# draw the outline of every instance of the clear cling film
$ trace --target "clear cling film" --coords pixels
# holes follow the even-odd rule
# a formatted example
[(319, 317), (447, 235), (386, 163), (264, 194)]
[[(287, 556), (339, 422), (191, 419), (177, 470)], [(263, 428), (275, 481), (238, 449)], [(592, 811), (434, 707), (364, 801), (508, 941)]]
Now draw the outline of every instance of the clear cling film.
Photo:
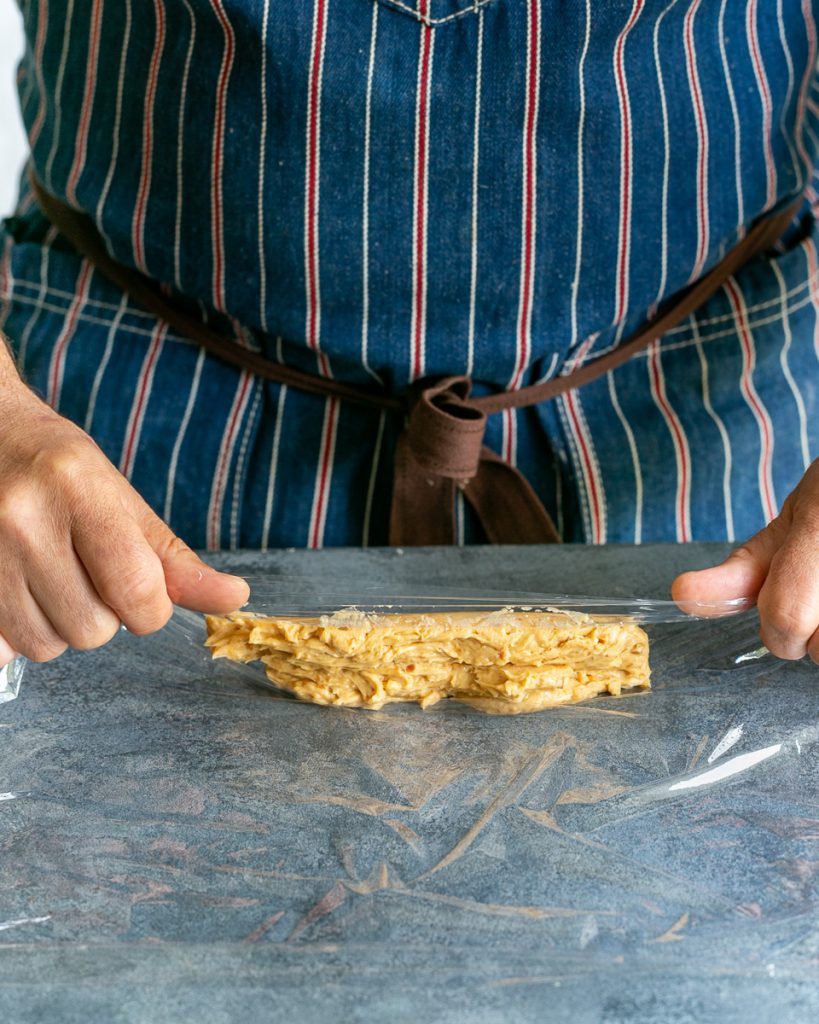
[(620, 618), (641, 624), (672, 623), (694, 618), (720, 618), (748, 611), (754, 606), (746, 599), (738, 598), (706, 602), (691, 602), (681, 605), (671, 600), (581, 594), (424, 586), (398, 586), (382, 583), (315, 584), (297, 576), (281, 575), (247, 575), (246, 579), (251, 589), (250, 600), (244, 610), (265, 615), (286, 616), (309, 616), (328, 615), (343, 609), (357, 609), (366, 613), (391, 614), (480, 611), (487, 612), (501, 609), (566, 611), (592, 617)]
[[(178, 608), (165, 629), (145, 638), (122, 631), (100, 651), (69, 652), (49, 664), (27, 665), (19, 700), (0, 704), (0, 807), (5, 855), (0, 926), (13, 991), (34, 956), (43, 970), (63, 964), (64, 990), (105, 990), (112, 970), (131, 984), (142, 954), (152, 957), (136, 981), (172, 993), (198, 956), (203, 970), (191, 982), (210, 1008), (214, 975), (240, 979), (245, 996), (264, 975), (300, 994), (355, 974), (364, 1001), (385, 990), (414, 991), (431, 979), (462, 977), (493, 1002), (487, 1021), (510, 1020), (510, 993), (536, 993), (535, 1017), (567, 990), (578, 994), (559, 1019), (668, 1021), (713, 1019), (756, 1020), (751, 1003), (761, 981), (814, 998), (819, 944), (816, 793), (819, 786), (819, 693), (816, 664), (761, 656), (757, 611), (729, 602), (689, 616), (662, 599), (676, 575), (724, 557), (727, 547), (511, 550), (259, 552), (213, 555), (213, 565), (251, 580), (247, 614), (326, 616), (352, 605), (375, 617), (438, 610), (481, 617), (507, 607), (557, 606), (646, 633), (652, 687), (560, 705), (530, 714), (491, 714), (460, 700), (387, 704), (379, 710), (317, 706), (270, 684), (263, 663), (212, 658), (204, 615)], [(724, 1001), (714, 1017), (692, 995), (692, 979), (724, 979)], [(816, 1020), (813, 1004), (803, 1000), (787, 1020)], [(656, 1000), (636, 1001), (635, 988), (656, 983)], [(588, 996), (602, 986), (616, 994), (591, 1006)], [(440, 999), (420, 1014), (436, 1020)], [(378, 1019), (394, 1019), (391, 1007), (381, 1004)]]
[(21, 682), (25, 670), (26, 660), (21, 658), (16, 658), (12, 662), (0, 669), (0, 704), (13, 700), (18, 696)]
[[(254, 685), (265, 685), (317, 704), (378, 710), (397, 702), (414, 701), (426, 709), (448, 698), (467, 701), (474, 707), (497, 715), (539, 711), (600, 697), (638, 696), (650, 687), (651, 652), (675, 642), (687, 643), (693, 622), (718, 624), (724, 639), (741, 637), (733, 656), (748, 659), (760, 648), (748, 601), (728, 600), (682, 606), (668, 600), (497, 589), (375, 583), (308, 581), (302, 576), (268, 575), (246, 577), (252, 591), (244, 609), (229, 617), (208, 617), (205, 639), (201, 616), (178, 611), (170, 628), (198, 649), (204, 644), (229, 674), (238, 672)], [(731, 619), (735, 630), (725, 632), (726, 619)]]
[[(760, 645), (755, 629), (753, 604), (743, 598), (681, 604), (668, 599), (477, 588), (462, 588), (347, 581), (344, 585), (291, 574), (244, 575), (251, 589), (250, 601), (240, 610), (252, 615), (286, 619), (317, 618), (341, 622), (348, 628), (355, 630), (355, 615), (361, 614), (360, 622), (390, 616), (461, 614), (489, 615), (493, 613), (544, 612), (563, 614), (570, 620), (632, 623), (648, 629), (653, 647), (668, 636), (656, 627), (680, 626), (699, 620), (736, 619), (740, 629), (725, 631), (725, 622), (720, 626), (725, 636), (725, 655), (717, 661), (724, 668), (769, 656), (768, 650)], [(166, 647), (176, 641), (181, 647), (170, 655), (175, 660), (189, 658), (188, 670), (196, 673), (199, 659), (205, 658), (205, 616), (178, 607), (164, 633)], [(29, 663), (20, 656), (0, 671), (0, 703), (17, 698)], [(238, 674), (252, 684), (275, 690), (255, 665), (223, 662), (219, 670), (230, 675)], [(740, 643), (732, 642), (731, 637), (742, 636)]]

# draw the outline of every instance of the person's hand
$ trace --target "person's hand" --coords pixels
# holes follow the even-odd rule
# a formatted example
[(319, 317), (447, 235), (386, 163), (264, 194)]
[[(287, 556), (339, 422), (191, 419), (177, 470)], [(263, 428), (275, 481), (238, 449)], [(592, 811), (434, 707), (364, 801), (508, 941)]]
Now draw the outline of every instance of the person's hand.
[(759, 611), (761, 640), (773, 654), (783, 659), (796, 660), (808, 653), (815, 662), (819, 662), (819, 460), (815, 460), (795, 490), (788, 496), (778, 517), (729, 556), (721, 565), (700, 571), (684, 573), (673, 582), (672, 596), (684, 609), (689, 602), (741, 598), (755, 600)]
[(0, 388), (0, 668), (19, 654), (36, 661), (50, 661), (69, 647), (86, 650), (106, 644), (123, 625), (140, 636), (161, 629), (171, 616), (174, 603), (201, 612), (228, 613), (248, 601), (248, 586), (242, 579), (218, 573), (206, 565), (163, 523), (84, 432), (49, 408), (20, 382)]

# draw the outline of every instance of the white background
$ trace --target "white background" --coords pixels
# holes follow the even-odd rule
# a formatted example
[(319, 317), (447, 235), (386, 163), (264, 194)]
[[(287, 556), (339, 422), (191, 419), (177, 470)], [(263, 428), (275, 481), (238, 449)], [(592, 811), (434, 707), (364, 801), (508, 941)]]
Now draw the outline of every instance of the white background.
[(23, 50), (22, 23), (16, 0), (0, 0), (0, 217), (8, 214), (13, 208), (16, 197), (19, 171), (26, 155), (26, 143), (21, 122), (15, 81), (18, 62)]

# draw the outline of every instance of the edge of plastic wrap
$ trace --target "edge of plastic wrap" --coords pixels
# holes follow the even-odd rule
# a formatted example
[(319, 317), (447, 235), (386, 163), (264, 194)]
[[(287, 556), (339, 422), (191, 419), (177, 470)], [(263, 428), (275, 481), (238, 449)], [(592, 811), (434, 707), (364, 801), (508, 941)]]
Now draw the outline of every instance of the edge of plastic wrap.
[[(386, 584), (324, 584), (298, 577), (264, 575), (245, 577), (251, 588), (251, 597), (242, 612), (279, 618), (326, 617), (329, 624), (355, 629), (366, 626), (375, 617), (392, 614), (423, 614), (472, 611), (479, 615), (500, 612), (537, 611), (564, 613), (571, 620), (587, 623), (620, 621), (640, 625), (650, 636), (652, 665), (680, 648), (689, 647), (694, 640), (696, 668), (706, 671), (723, 671), (741, 667), (746, 662), (771, 656), (759, 646), (758, 621), (753, 604), (742, 598), (681, 606), (670, 600), (545, 593), (498, 591), (413, 586), (396, 588)], [(242, 663), (226, 659), (212, 659), (205, 645), (207, 632), (202, 614), (178, 608), (166, 630), (165, 658), (172, 658), (182, 671), (209, 671), (215, 679), (236, 679), (289, 700), (293, 697), (269, 680), (257, 661)], [(625, 700), (644, 696), (648, 690), (625, 690), (621, 696), (601, 695), (596, 699)], [(698, 622), (701, 634), (694, 639)]]
[(12, 662), (0, 669), (0, 704), (14, 700), (19, 694), (20, 686), (25, 669), (25, 660), (21, 658), (15, 658)]

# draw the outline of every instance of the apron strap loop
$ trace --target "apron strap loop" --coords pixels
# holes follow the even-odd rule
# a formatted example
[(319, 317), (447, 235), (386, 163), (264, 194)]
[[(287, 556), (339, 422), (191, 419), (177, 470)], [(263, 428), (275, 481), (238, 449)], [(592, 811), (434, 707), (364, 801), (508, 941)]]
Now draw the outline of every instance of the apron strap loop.
[(470, 402), (471, 381), (465, 377), (451, 377), (419, 389), (396, 448), (389, 542), (393, 546), (455, 543), (455, 489), (460, 489), (478, 517), (490, 542), (547, 543), (559, 541), (559, 536), (549, 516), (524, 476), (483, 444), (487, 418), (485, 411)]

